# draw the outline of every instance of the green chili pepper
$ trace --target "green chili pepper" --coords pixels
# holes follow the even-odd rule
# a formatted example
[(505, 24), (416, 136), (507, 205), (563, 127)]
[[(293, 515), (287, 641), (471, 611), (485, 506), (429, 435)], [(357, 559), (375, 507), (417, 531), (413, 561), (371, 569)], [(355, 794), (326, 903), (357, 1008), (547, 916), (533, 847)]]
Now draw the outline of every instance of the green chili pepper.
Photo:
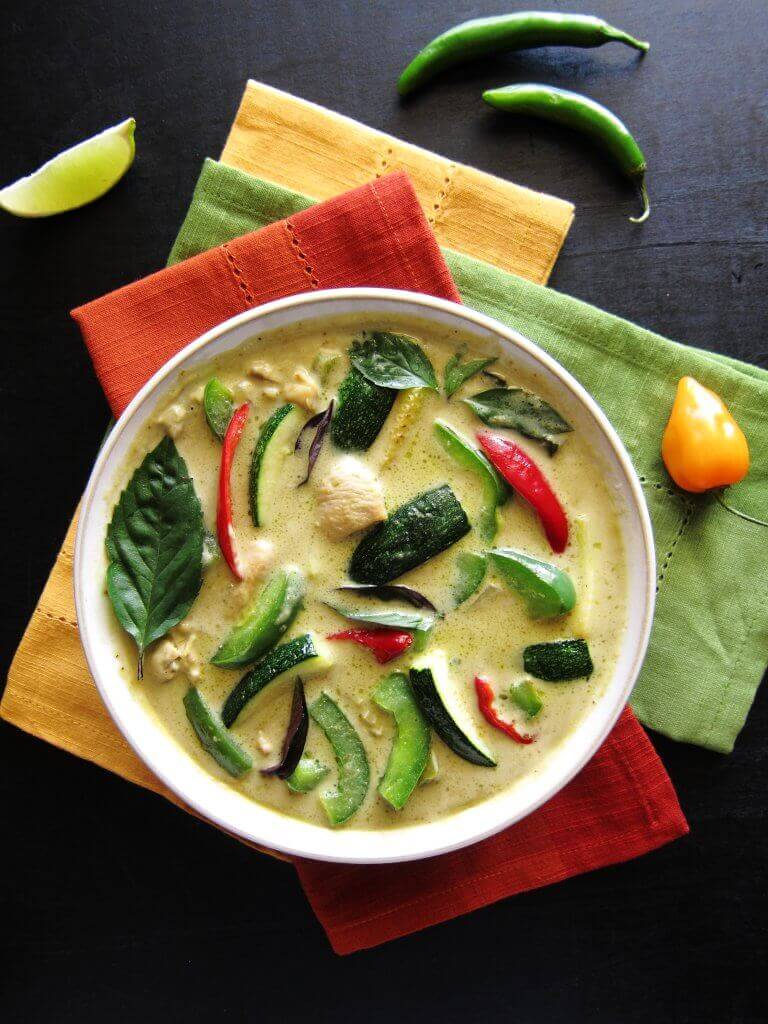
[(488, 104), (500, 110), (555, 122), (585, 134), (607, 151), (623, 174), (631, 180), (639, 191), (643, 206), (641, 216), (628, 218), (634, 223), (643, 223), (650, 213), (650, 204), (645, 183), (646, 161), (642, 151), (627, 127), (615, 114), (594, 100), (574, 92), (538, 84), (522, 84), (484, 91), (483, 98)]
[(505, 502), (509, 496), (509, 488), (483, 453), (477, 449), (457, 431), (442, 420), (436, 420), (434, 426), (435, 435), (446, 452), (462, 467), (476, 474), (479, 479), (481, 487), (482, 501), (477, 520), (477, 529), (481, 539), (487, 543), (492, 543), (498, 529), (497, 508)]
[(575, 588), (569, 576), (552, 564), (511, 548), (500, 548), (488, 552), (487, 556), (509, 587), (518, 592), (525, 602), (530, 616), (535, 619), (550, 618), (565, 614), (573, 609), (576, 601)]
[(511, 686), (509, 693), (510, 699), (525, 713), (527, 718), (531, 719), (537, 716), (543, 707), (543, 701), (538, 691), (527, 681), (523, 681)]
[(440, 71), (478, 57), (508, 51), (554, 45), (562, 45), (592, 48), (613, 41), (621, 42), (645, 53), (649, 48), (649, 44), (611, 26), (601, 19), (591, 16), (538, 12), (517, 12), (512, 14), (471, 20), (455, 26), (431, 41), (411, 62), (402, 73), (398, 81), (398, 90), (402, 96), (413, 91)]

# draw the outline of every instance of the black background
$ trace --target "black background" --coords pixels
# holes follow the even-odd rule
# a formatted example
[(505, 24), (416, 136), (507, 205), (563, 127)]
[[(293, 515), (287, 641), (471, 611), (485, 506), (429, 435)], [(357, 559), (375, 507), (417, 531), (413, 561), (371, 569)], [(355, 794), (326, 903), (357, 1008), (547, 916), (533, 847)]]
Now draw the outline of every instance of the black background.
[[(575, 201), (578, 215), (550, 283), (676, 339), (767, 363), (768, 7), (765, 0), (663, 0), (551, 4), (598, 14), (653, 43), (644, 62), (624, 47), (525, 53), (449, 74), (409, 104), (398, 103), (393, 84), (404, 62), (437, 32), (465, 17), (504, 10), (504, 3), (230, 0), (40, 2), (4, 0), (0, 28), (0, 182), (9, 182), (65, 147), (131, 114), (138, 120), (136, 165), (109, 196), (82, 211), (41, 222), (0, 219), (0, 289), (3, 582), (0, 650), (5, 670), (54, 558), (91, 466), (108, 413), (68, 309), (163, 265), (204, 158), (219, 154), (247, 77), (258, 78), (458, 160)], [(766, 781), (768, 702), (761, 693), (732, 756), (724, 757), (654, 737), (692, 825), (691, 836), (645, 858), (519, 897), (379, 949), (342, 959), (334, 956), (289, 867), (261, 856), (145, 792), (1, 723), (0, 942), (0, 1017), (7, 1021), (313, 1020), (728, 1021), (765, 1021), (766, 887)], [(649, 159), (653, 214), (641, 229), (627, 223), (635, 199), (601, 157), (563, 130), (503, 119), (478, 100), (483, 87), (538, 79), (584, 91), (615, 109), (634, 130)]]

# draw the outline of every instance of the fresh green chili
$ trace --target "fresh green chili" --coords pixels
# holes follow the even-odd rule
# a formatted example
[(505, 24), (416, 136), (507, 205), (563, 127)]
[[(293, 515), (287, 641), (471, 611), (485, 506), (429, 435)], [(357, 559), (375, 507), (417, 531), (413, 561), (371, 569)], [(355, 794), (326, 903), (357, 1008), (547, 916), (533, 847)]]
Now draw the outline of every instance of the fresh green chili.
[(471, 20), (455, 26), (431, 41), (411, 62), (400, 75), (397, 88), (402, 96), (410, 93), (442, 70), (475, 58), (505, 51), (534, 48), (553, 45), (564, 45), (588, 48), (599, 46), (612, 41), (618, 41), (643, 52), (649, 50), (649, 44), (611, 26), (601, 19), (585, 15), (533, 12), (529, 11)]
[(643, 153), (629, 130), (615, 114), (594, 100), (574, 92), (538, 84), (522, 84), (484, 91), (483, 98), (490, 105), (503, 111), (544, 119), (562, 124), (586, 135), (607, 151), (618, 167), (637, 187), (643, 203), (641, 216), (629, 218), (636, 224), (648, 219), (650, 205), (645, 183), (646, 163)]

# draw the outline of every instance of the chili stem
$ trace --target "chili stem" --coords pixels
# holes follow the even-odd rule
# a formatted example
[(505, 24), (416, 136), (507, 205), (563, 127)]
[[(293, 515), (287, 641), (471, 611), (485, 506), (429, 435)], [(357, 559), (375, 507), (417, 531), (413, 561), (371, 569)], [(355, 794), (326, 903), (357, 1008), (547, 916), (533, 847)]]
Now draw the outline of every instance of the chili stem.
[(716, 491), (715, 496), (718, 503), (728, 512), (735, 515), (743, 520), (756, 525), (764, 526), (768, 526), (768, 522), (751, 516), (738, 510), (726, 503), (723, 497), (723, 491)]
[(643, 204), (643, 209), (641, 214), (637, 217), (629, 217), (629, 219), (632, 223), (639, 224), (644, 222), (648, 217), (650, 213), (650, 202), (645, 181), (641, 181), (638, 186), (639, 195)]

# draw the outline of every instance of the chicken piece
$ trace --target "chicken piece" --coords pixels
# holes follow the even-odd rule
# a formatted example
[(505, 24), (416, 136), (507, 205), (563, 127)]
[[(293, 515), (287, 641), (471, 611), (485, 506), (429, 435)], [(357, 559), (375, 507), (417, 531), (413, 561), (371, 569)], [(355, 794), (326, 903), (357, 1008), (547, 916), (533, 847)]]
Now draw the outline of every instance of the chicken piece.
[(248, 581), (258, 580), (265, 577), (275, 562), (275, 551), (274, 544), (268, 538), (260, 537), (245, 543), (239, 553), (239, 559), (244, 579)]
[(157, 423), (166, 430), (167, 434), (174, 439), (179, 437), (184, 427), (186, 415), (188, 410), (183, 404), (176, 402), (169, 406), (157, 419)]
[(182, 634), (181, 630), (177, 627), (168, 637), (157, 644), (149, 656), (149, 667), (156, 677), (168, 683), (180, 674), (186, 676), (190, 681), (195, 682), (200, 678), (200, 672), (199, 657), (194, 649), (195, 635), (190, 633)]
[(366, 465), (353, 456), (343, 456), (334, 462), (324, 479), (317, 484), (317, 491), (321, 528), (331, 540), (341, 540), (386, 518), (382, 484)]
[(279, 382), (281, 378), (278, 372), (269, 364), (263, 361), (257, 361), (251, 365), (248, 371), (249, 375), (259, 380), (263, 380), (275, 382)]
[(318, 411), (320, 403), (320, 389), (317, 381), (304, 367), (299, 366), (294, 372), (291, 380), (283, 384), (283, 395), (287, 401), (303, 407), (308, 411), (313, 413)]

